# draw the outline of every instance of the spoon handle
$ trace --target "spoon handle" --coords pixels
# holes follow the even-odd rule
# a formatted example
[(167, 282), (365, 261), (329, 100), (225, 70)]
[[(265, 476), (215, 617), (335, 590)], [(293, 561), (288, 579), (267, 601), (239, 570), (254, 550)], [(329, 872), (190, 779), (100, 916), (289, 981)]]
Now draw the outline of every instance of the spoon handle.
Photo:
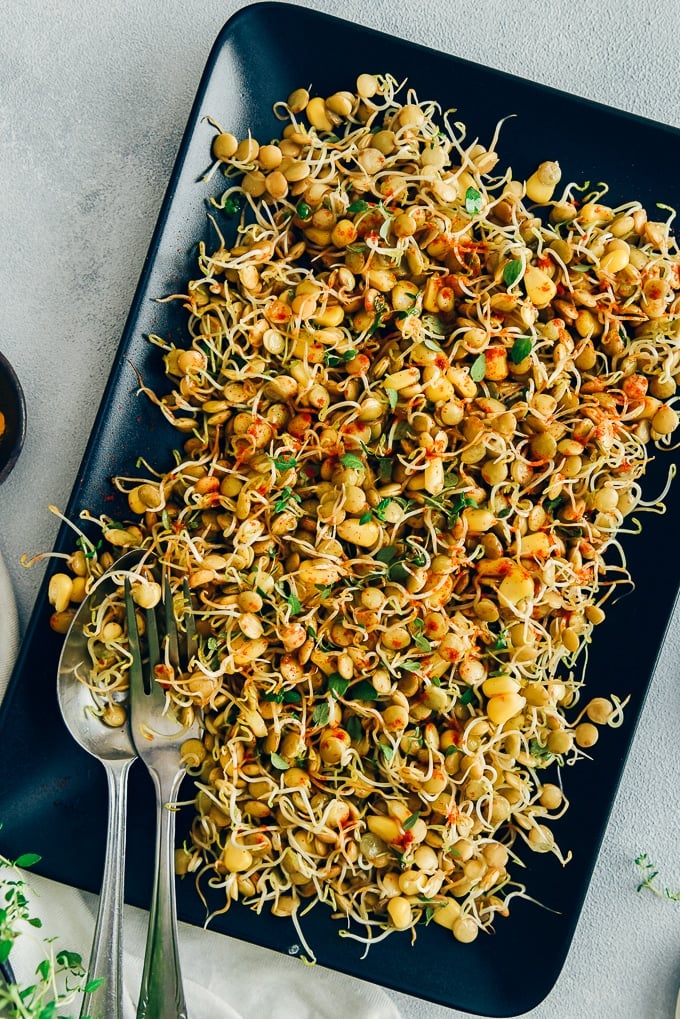
[(83, 997), (80, 1016), (96, 1016), (100, 1019), (122, 1019), (122, 928), (124, 893), (127, 787), (128, 771), (134, 759), (104, 762), (109, 791), (106, 853), (98, 911), (88, 970), (88, 982), (102, 978), (101, 984)]

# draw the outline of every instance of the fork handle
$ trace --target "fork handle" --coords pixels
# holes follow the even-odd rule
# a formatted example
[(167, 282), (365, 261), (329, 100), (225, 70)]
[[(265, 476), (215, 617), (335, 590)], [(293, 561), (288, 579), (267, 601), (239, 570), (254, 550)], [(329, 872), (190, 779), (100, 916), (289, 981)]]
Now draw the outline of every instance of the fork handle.
[(174, 845), (175, 835), (175, 806), (177, 794), (183, 776), (182, 772), (168, 781), (156, 772), (152, 772), (156, 793), (157, 828), (156, 835), (156, 864), (143, 971), (136, 1019), (187, 1019), (179, 956), (175, 890)]
[(108, 786), (108, 812), (106, 853), (98, 911), (88, 970), (88, 981), (103, 977), (102, 983), (93, 991), (83, 996), (80, 1017), (95, 1015), (104, 1019), (122, 1019), (122, 920), (123, 916), (127, 785), (128, 772), (134, 759), (104, 762)]

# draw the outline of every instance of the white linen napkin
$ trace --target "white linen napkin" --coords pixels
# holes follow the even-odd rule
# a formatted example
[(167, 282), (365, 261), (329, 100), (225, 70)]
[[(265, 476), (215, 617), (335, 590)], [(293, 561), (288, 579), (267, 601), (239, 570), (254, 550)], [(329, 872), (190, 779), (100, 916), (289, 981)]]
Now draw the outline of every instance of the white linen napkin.
[[(180, 951), (188, 1013), (191, 1019), (296, 1019), (337, 1019), (337, 1015), (350, 1015), (355, 1019), (398, 1019), (399, 1011), (383, 990), (363, 981), (316, 966), (311, 967), (293, 958), (185, 924), (180, 924)], [(97, 905), (97, 898), (34, 875), (25, 874), (31, 890), (31, 907), (44, 921), (41, 937), (58, 936), (56, 947), (79, 952), (87, 961)], [(134, 1019), (145, 945), (147, 912), (126, 906), (124, 937), (124, 1019)], [(41, 958), (39, 943), (20, 938), (11, 954), (17, 978), (30, 976)]]
[[(299, 960), (186, 924), (180, 924), (180, 951), (189, 1017), (193, 1019), (326, 1019), (336, 1019), (338, 1014), (351, 1015), (353, 1019), (399, 1019), (399, 1011), (382, 988), (320, 967), (305, 965)], [(43, 956), (42, 938), (57, 937), (55, 948), (78, 952), (87, 964), (98, 902), (97, 897), (25, 871), (33, 913), (44, 923), (37, 937), (20, 937), (12, 950), (11, 961), (19, 983), (28, 984)], [(124, 920), (124, 1019), (134, 1019), (142, 970), (148, 913), (126, 906)], [(9, 680), (18, 647), (19, 635), (15, 602), (7, 570), (0, 555), (0, 700)]]

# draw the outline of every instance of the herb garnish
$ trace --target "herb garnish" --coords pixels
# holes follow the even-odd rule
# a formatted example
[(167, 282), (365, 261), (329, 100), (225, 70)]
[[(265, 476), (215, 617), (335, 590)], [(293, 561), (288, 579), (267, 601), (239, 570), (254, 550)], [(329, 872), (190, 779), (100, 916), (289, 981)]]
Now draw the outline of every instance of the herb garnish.
[(523, 263), (521, 259), (517, 258), (506, 263), (503, 270), (503, 282), (509, 287), (513, 285), (519, 278), (522, 272), (523, 267)]
[[(44, 955), (36, 967), (33, 980), (29, 985), (21, 986), (17, 983), (1, 984), (0, 989), (0, 1015), (24, 1019), (67, 1019), (63, 1009), (74, 1002), (83, 993), (91, 994), (103, 983), (101, 978), (87, 980), (81, 954), (67, 950), (56, 950), (54, 938), (44, 938)], [(33, 867), (41, 858), (38, 854), (26, 853), (11, 861), (0, 854), (0, 962), (8, 964), (14, 943), (30, 931), (42, 928), (42, 921), (32, 911), (28, 896), (29, 887), (18, 871)]]
[(636, 890), (639, 892), (646, 888), (659, 897), (675, 901), (680, 901), (680, 890), (672, 892), (665, 886), (662, 890), (655, 881), (659, 873), (654, 864), (651, 862), (647, 853), (641, 853), (635, 860), (636, 865), (641, 869), (643, 877)]
[(469, 215), (479, 214), (482, 210), (483, 204), (482, 196), (478, 190), (472, 187), (468, 187), (465, 196), (465, 208)]
[(518, 336), (515, 340), (509, 354), (510, 359), (513, 364), (518, 364), (528, 357), (532, 350), (533, 344), (531, 337), (527, 336)]

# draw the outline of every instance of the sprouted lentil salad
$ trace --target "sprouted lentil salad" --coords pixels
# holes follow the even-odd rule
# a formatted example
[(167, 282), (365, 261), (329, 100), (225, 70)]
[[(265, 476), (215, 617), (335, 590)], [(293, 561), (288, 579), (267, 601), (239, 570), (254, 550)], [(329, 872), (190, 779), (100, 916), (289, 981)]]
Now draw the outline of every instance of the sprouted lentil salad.
[[(178, 585), (188, 576), (201, 644), (187, 674), (163, 673), (168, 696), (186, 716), (201, 712), (206, 734), (182, 748), (197, 785), (194, 824), (175, 861), (224, 912), (234, 900), (296, 921), (318, 900), (327, 904), (350, 936), (370, 942), (431, 920), (469, 943), (529, 891), (517, 878), (518, 852), (552, 853), (567, 863), (550, 826), (569, 807), (555, 765), (573, 764), (592, 750), (600, 727), (620, 725), (623, 706), (616, 696), (588, 698), (577, 669), (607, 601), (629, 577), (618, 536), (633, 510), (646, 508), (639, 485), (652, 448), (668, 448), (678, 424), (676, 384), (680, 369), (680, 257), (667, 220), (653, 220), (637, 201), (610, 208), (604, 186), (562, 184), (559, 164), (547, 160), (524, 182), (500, 167), (495, 143), (468, 142), (464, 124), (387, 75), (361, 74), (354, 89), (322, 98), (300, 89), (274, 107), (284, 126), (276, 141), (239, 140), (215, 124), (210, 175), (223, 172), (228, 186), (211, 211), (215, 243), (202, 242), (187, 292), (169, 296), (187, 310), (188, 339), (181, 347), (155, 335), (172, 389), (163, 395), (140, 385), (184, 438), (171, 470), (145, 463), (143, 476), (116, 478), (133, 514), (127, 523), (99, 517), (105, 552), (85, 538), (50, 584), (54, 627), (64, 630), (92, 580), (128, 546), (148, 550), (134, 587), (140, 605), (153, 605), (160, 591), (147, 566), (158, 561)], [(122, 603), (114, 598), (101, 605), (91, 625), (93, 699), (106, 722), (124, 724), (128, 660)], [(235, 243), (223, 236), (237, 218)]]

